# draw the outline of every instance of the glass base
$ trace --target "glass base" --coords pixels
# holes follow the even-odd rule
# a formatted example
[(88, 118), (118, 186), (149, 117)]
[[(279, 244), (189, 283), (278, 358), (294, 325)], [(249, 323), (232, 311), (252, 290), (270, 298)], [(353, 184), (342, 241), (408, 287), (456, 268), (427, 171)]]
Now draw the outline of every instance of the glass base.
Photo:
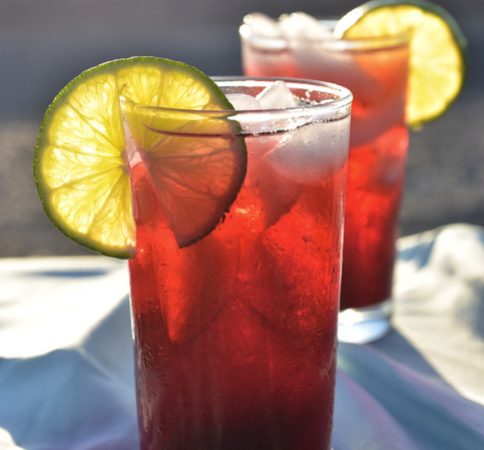
[(377, 340), (383, 337), (391, 328), (390, 322), (391, 310), (391, 300), (389, 299), (381, 303), (367, 307), (361, 308), (349, 308), (339, 313), (338, 322), (338, 340), (341, 342), (357, 344), (366, 344)]

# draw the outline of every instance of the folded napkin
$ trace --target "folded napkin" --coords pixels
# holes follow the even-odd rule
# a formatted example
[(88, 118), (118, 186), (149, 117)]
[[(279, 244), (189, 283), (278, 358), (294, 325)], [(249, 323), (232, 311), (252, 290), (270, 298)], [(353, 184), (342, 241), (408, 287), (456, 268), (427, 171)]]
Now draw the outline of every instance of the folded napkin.
[[(400, 240), (396, 274), (394, 328), (385, 338), (373, 344), (361, 345), (340, 344), (339, 348), (333, 450), (476, 450), (484, 447), (484, 385), (479, 381), (484, 372), (484, 229), (467, 225), (453, 225)], [(128, 279), (126, 263), (101, 257), (72, 257), (64, 258), (0, 259), (0, 449), (51, 450), (134, 450), (138, 448), (135, 409), (133, 366), (128, 297)]]

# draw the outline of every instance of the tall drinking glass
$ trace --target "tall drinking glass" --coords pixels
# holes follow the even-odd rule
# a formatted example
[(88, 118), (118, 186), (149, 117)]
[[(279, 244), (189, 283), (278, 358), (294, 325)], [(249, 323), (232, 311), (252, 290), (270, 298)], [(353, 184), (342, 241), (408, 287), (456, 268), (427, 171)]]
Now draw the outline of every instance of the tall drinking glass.
[[(393, 36), (360, 40), (343, 40), (332, 38), (330, 32), (326, 38), (310, 39), (294, 38), (289, 40), (255, 34), (247, 22), (240, 27), (244, 73), (250, 76), (287, 76), (336, 82), (350, 89), (354, 97), (352, 113), (345, 221), (343, 271), (338, 337), (345, 342), (368, 342), (384, 335), (390, 326), (392, 283), (399, 210), (403, 187), (408, 140), (408, 134), (405, 124), (405, 106), (409, 51), (407, 37)], [(322, 26), (331, 31), (336, 21), (321, 21)]]
[[(340, 281), (344, 203), (351, 97), (350, 91), (336, 85), (298, 80), (285, 80), (301, 106), (285, 109), (241, 111), (186, 111), (125, 104), (124, 117), (137, 227), (136, 256), (129, 261), (132, 311), (136, 356), (137, 394), (141, 449), (246, 450), (251, 449), (318, 450), (330, 448), (335, 372), (335, 354)], [(195, 218), (217, 194), (217, 187), (223, 180), (227, 164), (242, 164), (247, 147), (247, 169), (238, 195), (222, 221), (209, 233), (180, 248), (170, 228), (170, 199), (162, 197), (168, 182), (172, 193), (176, 188), (194, 197), (186, 216)], [(178, 164), (197, 176), (210, 176), (214, 188), (202, 192), (160, 167), (152, 167), (151, 152), (169, 152), (171, 143), (176, 141)], [(255, 95), (274, 82), (268, 79), (229, 78), (215, 80), (223, 92)], [(148, 148), (138, 148), (136, 136), (143, 132), (142, 142), (149, 142)], [(198, 173), (201, 167), (212, 167), (211, 174)]]

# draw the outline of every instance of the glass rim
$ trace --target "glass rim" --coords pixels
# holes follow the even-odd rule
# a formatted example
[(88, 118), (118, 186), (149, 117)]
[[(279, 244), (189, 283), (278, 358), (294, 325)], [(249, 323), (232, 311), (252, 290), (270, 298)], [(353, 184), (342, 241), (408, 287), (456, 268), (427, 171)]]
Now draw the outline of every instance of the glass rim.
[(250, 109), (195, 109), (177, 108), (154, 106), (147, 105), (129, 100), (132, 103), (138, 108), (148, 109), (154, 111), (165, 111), (175, 113), (190, 113), (202, 116), (213, 117), (220, 117), (249, 113), (255, 115), (279, 114), (290, 112), (293, 114), (304, 113), (311, 111), (335, 111), (350, 106), (353, 99), (353, 95), (349, 89), (338, 84), (329, 82), (309, 79), (285, 77), (262, 77), (240, 76), (211, 76), (210, 79), (216, 83), (219, 88), (236, 83), (245, 83), (249, 86), (256, 87), (265, 87), (270, 83), (281, 81), (285, 82), (289, 88), (303, 89), (324, 92), (332, 95), (339, 96), (339, 98), (330, 98), (326, 101), (322, 103), (307, 104), (284, 108)]
[[(182, 109), (144, 105), (121, 96), (122, 110), (126, 111), (130, 110), (147, 118), (165, 115), (170, 120), (165, 121), (163, 129), (147, 126), (152, 131), (162, 132), (168, 134), (177, 134), (176, 129), (184, 129), (183, 133), (188, 135), (209, 136), (219, 136), (227, 134), (245, 136), (255, 136), (293, 131), (311, 123), (334, 122), (350, 117), (353, 96), (350, 90), (337, 84), (314, 80), (309, 80), (293, 78), (270, 77), (222, 76), (210, 78), (221, 88), (244, 89), (257, 89), (261, 91), (271, 83), (281, 80), (285, 82), (290, 89), (305, 92), (311, 91), (329, 96), (314, 103), (310, 103), (287, 108), (257, 109), (227, 109), (215, 110), (193, 109)], [(195, 129), (200, 121), (204, 121), (208, 125), (206, 130)], [(235, 128), (226, 125), (235, 122), (240, 125)]]
[[(398, 34), (360, 38), (340, 38), (336, 36), (329, 38), (311, 38), (301, 37), (288, 39), (284, 37), (273, 37), (254, 32), (249, 24), (245, 22), (247, 16), (243, 18), (243, 22), (239, 27), (239, 34), (242, 40), (251, 43), (258, 45), (264, 49), (278, 50), (289, 49), (291, 42), (298, 43), (315, 45), (316, 44), (321, 45), (332, 51), (381, 50), (408, 45), (410, 38), (408, 34)], [(338, 20), (334, 18), (316, 18), (322, 23), (326, 24), (327, 28), (333, 30)]]

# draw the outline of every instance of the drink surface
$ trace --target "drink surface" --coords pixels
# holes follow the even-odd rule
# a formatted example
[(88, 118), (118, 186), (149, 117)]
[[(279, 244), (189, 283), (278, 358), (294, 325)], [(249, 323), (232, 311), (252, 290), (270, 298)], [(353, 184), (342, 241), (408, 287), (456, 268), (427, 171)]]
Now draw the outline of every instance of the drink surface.
[[(329, 449), (331, 429), (335, 368), (336, 324), (340, 283), (343, 202), (347, 155), (344, 146), (334, 149), (334, 134), (348, 134), (349, 117), (336, 122), (311, 124), (296, 130), (276, 135), (247, 137), (248, 165), (244, 183), (229, 211), (215, 230), (194, 244), (180, 250), (161, 211), (143, 161), (133, 167), (131, 175), (136, 210), (137, 242), (136, 257), (130, 261), (131, 291), (136, 348), (138, 399), (142, 448), (217, 450), (278, 449), (282, 450)], [(328, 156), (318, 167), (305, 153), (314, 150)], [(306, 162), (305, 168), (288, 151), (294, 152)]]
[(335, 43), (325, 45), (321, 42), (302, 40), (278, 47), (264, 44), (263, 40), (255, 43), (243, 38), (242, 47), (244, 72), (250, 76), (287, 76), (322, 80), (337, 83), (350, 89), (354, 96), (352, 109), (350, 151), (346, 205), (341, 309), (369, 306), (390, 298), (397, 231), (398, 214), (402, 193), (406, 155), (408, 144), (408, 133), (405, 126), (405, 101), (408, 67), (408, 48), (406, 44), (395, 45), (378, 48), (337, 47)]

